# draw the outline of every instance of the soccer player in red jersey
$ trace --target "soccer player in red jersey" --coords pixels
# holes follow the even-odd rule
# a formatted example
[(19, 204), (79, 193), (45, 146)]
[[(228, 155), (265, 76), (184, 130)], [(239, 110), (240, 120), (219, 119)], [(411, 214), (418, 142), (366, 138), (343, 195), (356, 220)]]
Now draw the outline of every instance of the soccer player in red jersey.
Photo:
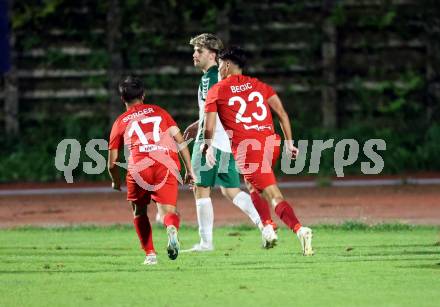
[(195, 176), (194, 193), (196, 205), (197, 218), (199, 226), (200, 243), (196, 244), (188, 251), (197, 252), (205, 252), (214, 250), (213, 239), (214, 211), (211, 196), (211, 191), (214, 186), (220, 186), (221, 193), (250, 218), (256, 226), (261, 230), (263, 247), (270, 248), (275, 244), (277, 237), (271, 217), (269, 204), (260, 197), (259, 193), (250, 191), (250, 195), (240, 189), (240, 177), (233, 158), (229, 139), (221, 123), (217, 121), (212, 145), (216, 150), (217, 164), (207, 168), (204, 155), (200, 152), (200, 147), (203, 143), (203, 134), (205, 101), (208, 91), (218, 80), (218, 71), (217, 54), (223, 47), (223, 43), (215, 34), (203, 33), (191, 39), (190, 44), (194, 46), (193, 60), (194, 66), (204, 72), (199, 84), (198, 91), (199, 120), (189, 126), (185, 131), (183, 135), (185, 139), (195, 138), (192, 155), (192, 165)]
[(226, 131), (230, 134), (232, 151), (238, 166), (245, 179), (273, 206), (276, 213), (285, 224), (296, 233), (301, 243), (303, 254), (308, 256), (314, 254), (311, 243), (312, 237), (312, 232), (310, 228), (302, 226), (289, 203), (284, 198), (278, 186), (272, 168), (280, 153), (280, 136), (275, 134), (271, 110), (278, 116), (284, 136), (286, 149), (293, 158), (297, 156), (298, 150), (293, 144), (291, 127), (289, 118), (280, 99), (272, 87), (254, 78), (242, 74), (242, 70), (246, 63), (246, 53), (240, 47), (231, 47), (222, 51), (219, 55), (219, 73), (222, 80), (213, 86), (208, 92), (205, 109), (206, 116), (205, 127), (205, 150), (207, 154), (207, 159), (211, 159), (210, 163), (214, 163), (211, 144), (217, 113)]
[(190, 154), (186, 146), (181, 146), (184, 142), (183, 137), (173, 118), (164, 110), (156, 105), (143, 103), (145, 92), (144, 87), (140, 79), (128, 76), (119, 83), (119, 92), (122, 100), (126, 107), (126, 112), (119, 116), (114, 123), (111, 132), (109, 144), (108, 169), (112, 180), (112, 187), (117, 190), (121, 189), (121, 179), (117, 168), (120, 149), (126, 144), (130, 152), (126, 179), (127, 187), (127, 199), (132, 206), (134, 217), (134, 225), (142, 247), (146, 254), (144, 265), (156, 264), (157, 260), (152, 237), (152, 229), (147, 214), (147, 206), (152, 199), (158, 206), (161, 221), (166, 227), (168, 238), (167, 250), (169, 258), (173, 260), (177, 258), (180, 246), (177, 234), (180, 222), (176, 209), (178, 182), (180, 166), (177, 152), (179, 152), (184, 163), (186, 172), (185, 182), (192, 182), (193, 178), (191, 169)]

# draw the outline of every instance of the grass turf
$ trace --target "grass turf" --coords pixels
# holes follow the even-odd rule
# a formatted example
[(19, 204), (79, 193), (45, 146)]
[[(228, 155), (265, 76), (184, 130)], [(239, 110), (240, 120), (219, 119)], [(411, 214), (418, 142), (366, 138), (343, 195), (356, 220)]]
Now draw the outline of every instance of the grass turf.
[[(176, 261), (169, 261), (166, 255), (166, 234), (163, 228), (154, 227), (154, 237), (160, 263), (155, 266), (142, 266), (143, 254), (139, 247), (134, 230), (129, 226), (59, 228), (28, 228), (0, 230), (0, 306), (199, 306), (437, 306), (440, 299), (440, 252), (438, 228), (383, 225), (372, 228), (366, 226), (348, 223), (342, 226), (319, 226), (314, 229), (314, 246), (317, 254), (312, 257), (301, 257), (299, 243), (295, 236), (286, 229), (279, 229), (279, 245), (271, 250), (261, 250), (259, 231), (246, 227), (227, 227), (215, 229), (216, 250), (210, 253), (194, 254), (181, 254)], [(197, 241), (198, 236), (196, 228), (183, 227), (180, 232), (182, 247), (188, 248)]]

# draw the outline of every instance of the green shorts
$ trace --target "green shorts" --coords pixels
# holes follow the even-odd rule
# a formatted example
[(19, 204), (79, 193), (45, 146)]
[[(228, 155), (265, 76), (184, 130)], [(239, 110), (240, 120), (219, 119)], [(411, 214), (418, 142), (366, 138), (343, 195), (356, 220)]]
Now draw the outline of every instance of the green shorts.
[(236, 188), (240, 187), (240, 179), (236, 164), (232, 154), (227, 152), (224, 152), (218, 149), (214, 148), (217, 163), (211, 169), (206, 163), (206, 157), (200, 151), (201, 142), (195, 142), (193, 149), (191, 162), (196, 176), (195, 183), (197, 186), (208, 187), (213, 187), (216, 185), (228, 188)]

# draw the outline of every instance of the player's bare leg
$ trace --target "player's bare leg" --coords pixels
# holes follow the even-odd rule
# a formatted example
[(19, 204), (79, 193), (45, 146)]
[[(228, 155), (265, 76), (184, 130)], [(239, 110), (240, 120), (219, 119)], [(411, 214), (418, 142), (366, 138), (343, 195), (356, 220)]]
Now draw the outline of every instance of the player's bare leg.
[(158, 210), (160, 217), (161, 222), (163, 223), (166, 228), (167, 232), (168, 238), (167, 250), (168, 256), (171, 260), (175, 260), (177, 258), (180, 248), (180, 244), (178, 238), (178, 231), (180, 224), (180, 219), (176, 209), (176, 206), (167, 204), (163, 204), (157, 203)]
[(129, 201), (132, 208), (134, 217), (133, 221), (135, 229), (139, 239), (142, 248), (145, 252), (146, 256), (143, 264), (152, 265), (157, 264), (157, 259), (156, 254), (153, 243), (152, 234), (152, 229), (147, 213), (147, 204), (144, 202), (139, 202), (137, 203)]
[(310, 228), (302, 226), (295, 214), (293, 208), (289, 204), (284, 198), (281, 192), (276, 184), (264, 188), (263, 195), (267, 201), (271, 203), (276, 213), (285, 224), (296, 233), (299, 240), (301, 244), (303, 255), (308, 256), (313, 255), (313, 251), (311, 242), (312, 240), (312, 231)]

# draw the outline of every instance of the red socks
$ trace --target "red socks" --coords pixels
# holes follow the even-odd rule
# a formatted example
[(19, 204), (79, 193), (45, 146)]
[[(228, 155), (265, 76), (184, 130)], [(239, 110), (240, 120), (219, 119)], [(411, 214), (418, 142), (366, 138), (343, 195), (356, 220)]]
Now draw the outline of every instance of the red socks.
[[(153, 242), (152, 233), (152, 228), (149, 220), (147, 215), (142, 215), (134, 217), (133, 222), (135, 229), (141, 244), (142, 249), (148, 254), (155, 253)], [(167, 213), (164, 218), (164, 224), (166, 227), (172, 225), (178, 229), (180, 225), (180, 219), (178, 215), (174, 213)]]
[(296, 216), (292, 208), (287, 201), (284, 200), (276, 205), (275, 210), (276, 213), (281, 220), (291, 229), (296, 233), (299, 229), (301, 225)]
[(258, 213), (263, 224), (266, 224), (267, 221), (271, 221), (272, 219), (269, 205), (265, 199), (261, 197), (261, 196), (258, 192), (254, 191), (255, 192), (250, 193), (251, 198), (254, 205)]
[(171, 226), (172, 225), (176, 227), (176, 229), (179, 229), (180, 224), (180, 220), (179, 216), (175, 213), (167, 213), (164, 217), (164, 223), (165, 227)]
[(152, 236), (152, 230), (150, 222), (147, 215), (139, 215), (141, 216), (136, 216), (133, 221), (135, 229), (141, 244), (142, 249), (144, 250), (146, 254), (155, 253)]

